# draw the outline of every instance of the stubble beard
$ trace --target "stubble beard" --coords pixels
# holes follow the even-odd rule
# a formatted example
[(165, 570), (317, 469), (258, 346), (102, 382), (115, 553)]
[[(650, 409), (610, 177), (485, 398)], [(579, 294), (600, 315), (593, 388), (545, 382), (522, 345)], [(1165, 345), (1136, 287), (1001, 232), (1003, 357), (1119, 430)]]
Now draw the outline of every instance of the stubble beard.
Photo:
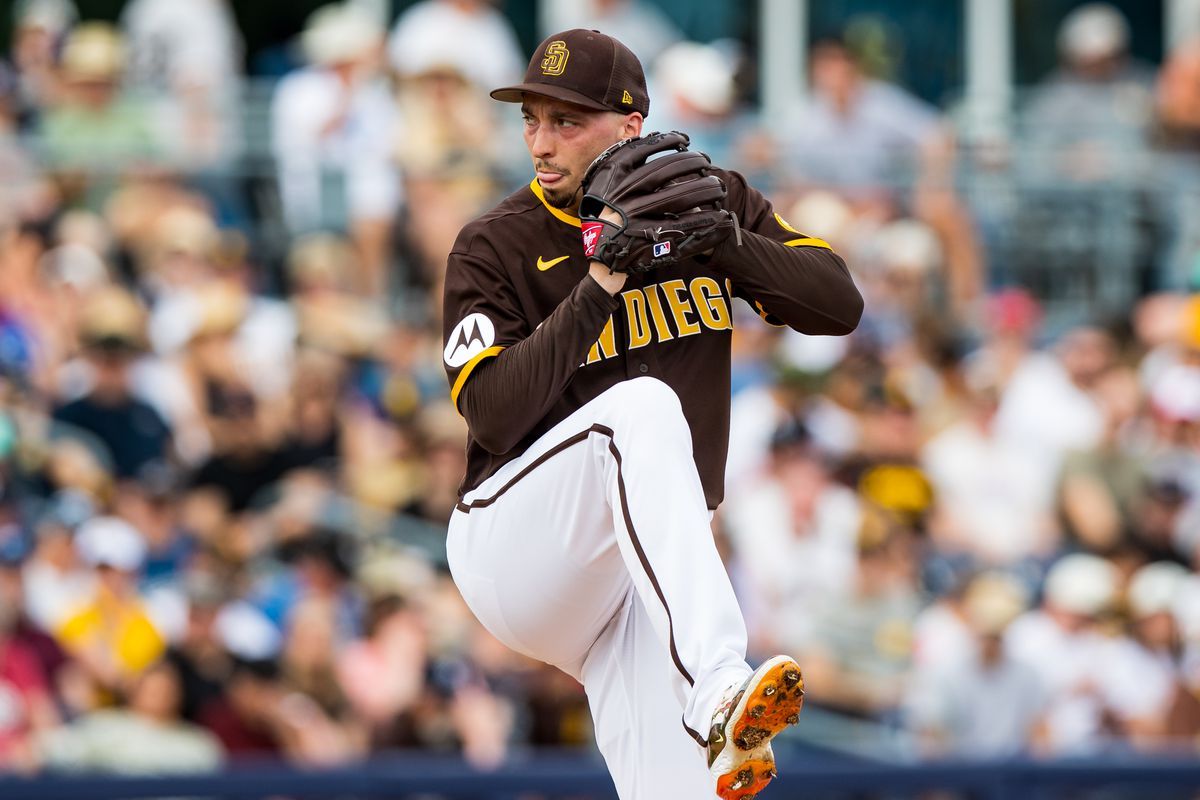
[(574, 189), (571, 189), (569, 195), (566, 190), (557, 188), (551, 189), (543, 187), (543, 193), (546, 200), (549, 205), (555, 208), (562, 209), (569, 209), (576, 205), (581, 198), (582, 187), (577, 185)]

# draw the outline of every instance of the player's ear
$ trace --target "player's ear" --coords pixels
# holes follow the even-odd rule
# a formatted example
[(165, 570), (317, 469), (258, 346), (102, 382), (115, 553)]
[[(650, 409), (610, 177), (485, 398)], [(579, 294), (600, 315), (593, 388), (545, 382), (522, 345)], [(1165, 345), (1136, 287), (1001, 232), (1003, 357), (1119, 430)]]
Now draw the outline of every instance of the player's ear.
[(639, 137), (641, 134), (644, 118), (639, 112), (633, 112), (624, 116), (622, 134), (621, 138), (632, 138)]

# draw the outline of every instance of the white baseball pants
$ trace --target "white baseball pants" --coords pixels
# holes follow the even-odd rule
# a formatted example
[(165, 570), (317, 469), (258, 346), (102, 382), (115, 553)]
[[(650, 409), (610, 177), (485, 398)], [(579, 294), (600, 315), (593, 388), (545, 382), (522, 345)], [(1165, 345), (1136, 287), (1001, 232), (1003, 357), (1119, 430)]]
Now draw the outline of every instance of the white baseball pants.
[(588, 403), (543, 436), (523, 454), (464, 497), (450, 522), (447, 546), (450, 569), (467, 604), (486, 627), (510, 648), (558, 667), (584, 683), (599, 745), (622, 800), (715, 797), (715, 789), (701, 745), (722, 692), (752, 673), (745, 660), (747, 640), (744, 620), (711, 534), (710, 517), (692, 455), (690, 431), (675, 392), (663, 382), (646, 376), (620, 383)]

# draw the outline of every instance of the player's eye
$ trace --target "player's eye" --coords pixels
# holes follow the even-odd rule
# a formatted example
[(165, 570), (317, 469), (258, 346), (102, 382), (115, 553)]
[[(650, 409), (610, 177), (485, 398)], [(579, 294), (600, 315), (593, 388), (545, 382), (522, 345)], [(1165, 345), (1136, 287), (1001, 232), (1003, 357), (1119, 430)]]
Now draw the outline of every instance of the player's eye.
[(561, 118), (557, 121), (560, 127), (571, 128), (575, 127), (579, 124), (576, 120), (567, 118)]

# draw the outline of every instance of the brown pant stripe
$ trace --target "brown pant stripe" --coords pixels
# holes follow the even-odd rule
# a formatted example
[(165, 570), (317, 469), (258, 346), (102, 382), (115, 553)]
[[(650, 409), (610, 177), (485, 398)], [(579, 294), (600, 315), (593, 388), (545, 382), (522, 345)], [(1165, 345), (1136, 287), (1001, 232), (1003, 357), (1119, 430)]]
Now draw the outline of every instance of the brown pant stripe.
[(476, 500), (467, 505), (460, 500), (456, 506), (457, 510), (467, 513), (476, 508), (485, 508), (493, 503), (519, 481), (554, 456), (574, 445), (586, 440), (589, 435), (594, 432), (602, 433), (611, 437), (611, 430), (598, 425), (593, 426), (572, 436), (545, 452), (506, 483), (490, 497)]
[(685, 719), (681, 719), (682, 726), (687, 734), (702, 748), (707, 748), (709, 743), (708, 739), (692, 729), (688, 726)]
[(609, 449), (618, 465), (617, 481), (623, 516), (633, 545), (640, 562), (665, 610), (668, 619), (669, 633), (669, 649), (676, 668), (691, 686), (696, 682), (683, 665), (679, 656), (674, 639), (672, 614), (656, 575), (651, 566), (634, 527), (628, 506), (622, 468), (622, 458), (613, 438), (613, 432), (607, 429), (606, 433), (610, 439)]

